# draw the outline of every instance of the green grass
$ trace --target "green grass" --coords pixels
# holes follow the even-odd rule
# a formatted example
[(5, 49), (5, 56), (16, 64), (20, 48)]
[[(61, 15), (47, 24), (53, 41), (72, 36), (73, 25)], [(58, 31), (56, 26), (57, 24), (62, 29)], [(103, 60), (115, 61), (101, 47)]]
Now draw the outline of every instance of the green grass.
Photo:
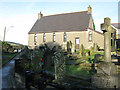
[(2, 53), (2, 66), (8, 62), (10, 60), (16, 55), (18, 54), (16, 53)]
[[(90, 71), (90, 67), (87, 67), (83, 65), (66, 65), (66, 74), (68, 75), (72, 75), (86, 77), (90, 77), (91, 75)], [(52, 66), (48, 69), (50, 70), (46, 70), (51, 72), (54, 73), (55, 73), (54, 66)]]
[[(75, 61), (75, 63), (78, 63), (84, 60), (86, 60), (86, 63), (93, 63), (94, 57), (95, 54), (99, 54), (104, 55), (104, 52), (95, 52), (93, 55), (89, 56), (84, 56), (76, 60), (66, 60), (66, 62), (71, 62)], [(89, 59), (90, 59), (90, 60), (89, 61)]]
[(88, 67), (77, 65), (66, 65), (66, 72), (69, 76), (69, 74), (72, 75), (81, 76), (86, 77), (90, 77), (91, 75), (89, 71), (90, 71), (90, 67)]
[[(79, 65), (66, 65), (66, 74), (69, 75), (73, 75), (85, 77), (91, 77), (92, 74), (97, 73), (93, 70), (90, 69), (92, 68), (83, 64), (81, 64)], [(104, 52), (97, 52), (95, 53), (91, 56), (84, 56), (76, 60), (69, 60), (69, 59), (65, 61), (68, 62), (73, 62), (78, 63), (83, 61), (84, 59), (84, 62), (82, 63), (93, 63), (94, 57), (95, 54), (99, 54), (104, 55)], [(48, 70), (54, 73), (54, 67), (52, 67)], [(90, 59), (90, 60), (89, 61), (89, 59)]]

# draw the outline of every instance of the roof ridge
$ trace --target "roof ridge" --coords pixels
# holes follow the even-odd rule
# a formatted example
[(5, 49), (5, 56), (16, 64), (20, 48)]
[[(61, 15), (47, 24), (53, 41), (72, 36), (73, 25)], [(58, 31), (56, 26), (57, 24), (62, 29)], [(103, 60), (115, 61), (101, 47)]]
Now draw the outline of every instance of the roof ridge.
[(80, 12), (76, 12), (64, 13), (56, 14), (44, 16), (42, 17), (47, 17), (51, 16), (62, 15), (69, 14), (78, 13), (87, 12), (89, 11), (78, 11)]

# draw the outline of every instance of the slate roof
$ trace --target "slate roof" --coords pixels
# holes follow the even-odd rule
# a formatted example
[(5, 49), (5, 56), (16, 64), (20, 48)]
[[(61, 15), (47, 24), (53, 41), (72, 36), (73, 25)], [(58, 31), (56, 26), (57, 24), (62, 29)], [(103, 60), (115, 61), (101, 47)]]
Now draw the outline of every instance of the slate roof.
[(87, 11), (83, 11), (81, 12), (77, 12), (69, 13), (61, 14), (46, 16), (44, 16), (37, 20), (35, 24), (34, 24), (32, 28), (29, 32), (29, 34), (32, 33), (39, 33), (43, 32), (41, 33), (52, 32), (67, 31), (76, 31), (83, 30), (87, 30), (89, 23), (89, 19), (90, 21), (91, 14), (88, 14)]
[(112, 23), (111, 26), (112, 24), (115, 28), (120, 29), (120, 23)]

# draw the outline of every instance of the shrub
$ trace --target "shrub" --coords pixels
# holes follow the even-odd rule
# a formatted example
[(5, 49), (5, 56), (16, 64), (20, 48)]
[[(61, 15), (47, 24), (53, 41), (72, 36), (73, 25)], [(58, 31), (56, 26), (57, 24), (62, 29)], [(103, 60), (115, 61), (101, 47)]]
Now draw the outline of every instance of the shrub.
[(4, 50), (4, 52), (8, 52), (8, 48), (10, 48), (12, 46), (6, 42), (2, 42), (2, 50)]
[(21, 56), (19, 57), (26, 59), (31, 59), (32, 50), (30, 50), (26, 45)]

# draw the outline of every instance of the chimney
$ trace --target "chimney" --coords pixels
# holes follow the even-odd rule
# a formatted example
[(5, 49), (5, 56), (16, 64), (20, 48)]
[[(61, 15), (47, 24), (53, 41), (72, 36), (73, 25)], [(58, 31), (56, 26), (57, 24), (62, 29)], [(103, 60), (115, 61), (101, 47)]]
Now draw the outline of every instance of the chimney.
[(41, 12), (41, 10), (39, 14), (38, 12), (38, 19), (40, 19), (43, 15)]
[(92, 9), (90, 5), (89, 4), (88, 10), (88, 14), (92, 14)]

